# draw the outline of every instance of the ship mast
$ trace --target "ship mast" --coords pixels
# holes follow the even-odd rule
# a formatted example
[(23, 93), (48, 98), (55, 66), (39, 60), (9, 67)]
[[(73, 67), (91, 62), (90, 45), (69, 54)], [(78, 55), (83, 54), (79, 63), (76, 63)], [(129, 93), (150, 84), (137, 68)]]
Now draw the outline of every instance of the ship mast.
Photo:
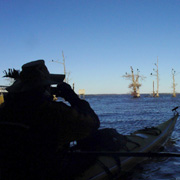
[(155, 97), (154, 84), (154, 80), (153, 83), (153, 97)]
[(54, 62), (62, 64), (64, 69), (64, 73), (65, 77), (64, 82), (69, 83), (69, 78), (70, 72), (66, 72), (65, 59), (63, 50), (62, 52), (63, 62), (58, 61), (54, 60), (51, 61)]
[(156, 96), (159, 97), (159, 79), (158, 66), (158, 56), (157, 59), (157, 91)]
[(173, 81), (173, 95), (171, 96), (176, 97), (175, 86), (176, 86), (175, 81), (175, 73), (176, 73), (174, 69), (172, 69), (172, 73)]
[(130, 66), (131, 70), (132, 76), (131, 74), (132, 78), (132, 84), (129, 85), (133, 88), (133, 95), (134, 97), (137, 96), (137, 88), (135, 79), (134, 74), (133, 68), (131, 67)]
[(66, 78), (67, 80), (66, 73), (65, 60), (64, 56), (64, 52), (62, 50), (63, 63), (60, 64), (63, 64), (64, 69), (64, 73), (65, 77), (64, 81), (67, 82)]
[[(152, 73), (150, 74), (156, 76), (157, 82), (157, 88), (156, 95), (153, 97), (159, 97), (159, 77), (158, 64), (158, 56), (157, 58), (157, 65), (155, 62), (156, 69), (154, 69), (152, 70), (156, 73), (154, 74)], [(153, 85), (154, 87), (154, 84)]]

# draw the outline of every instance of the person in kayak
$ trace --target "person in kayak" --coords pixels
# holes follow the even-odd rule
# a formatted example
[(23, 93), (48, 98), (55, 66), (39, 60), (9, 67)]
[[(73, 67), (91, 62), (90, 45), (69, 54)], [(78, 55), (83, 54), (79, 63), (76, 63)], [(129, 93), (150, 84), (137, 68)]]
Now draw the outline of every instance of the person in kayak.
[[(61, 154), (68, 149), (70, 142), (74, 141), (78, 141), (87, 137), (90, 136), (97, 131), (100, 125), (99, 118), (90, 106), (88, 102), (79, 98), (76, 93), (72, 90), (71, 86), (62, 80), (66, 77), (63, 75), (50, 74), (45, 64), (44, 60), (36, 60), (23, 65), (21, 73), (15, 70), (6, 73), (6, 77), (10, 77), (15, 79), (15, 82), (7, 88), (8, 93), (4, 102), (0, 108), (0, 126), (2, 130), (0, 139), (7, 139), (8, 142), (12, 140), (5, 149), (5, 154), (9, 153), (4, 161), (7, 166), (1, 165), (2, 172), (6, 172), (8, 166), (10, 173), (5, 173), (5, 179), (15, 179), (12, 176), (16, 175), (20, 179), (31, 179), (36, 173), (36, 177), (42, 179), (52, 179), (48, 176), (52, 177), (54, 165), (53, 165), (57, 150)], [(54, 94), (66, 100), (70, 105), (61, 101), (62, 102), (53, 101), (53, 96)], [(13, 157), (8, 160), (10, 153)], [(58, 87), (51, 87), (54, 83)]]

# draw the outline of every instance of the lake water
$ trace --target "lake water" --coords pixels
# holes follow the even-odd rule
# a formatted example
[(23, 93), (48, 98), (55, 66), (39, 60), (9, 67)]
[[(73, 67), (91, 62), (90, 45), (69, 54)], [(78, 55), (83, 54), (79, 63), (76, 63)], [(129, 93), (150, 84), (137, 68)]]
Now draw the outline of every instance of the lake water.
[[(149, 95), (142, 94), (140, 98), (133, 98), (129, 95), (87, 95), (85, 98), (90, 104), (99, 117), (101, 124), (101, 129), (106, 127), (110, 128), (114, 128), (120, 133), (124, 135), (130, 134), (136, 130), (141, 129), (147, 127), (155, 126), (169, 119), (173, 116), (173, 112), (171, 110), (175, 107), (180, 105), (180, 94), (174, 99), (171, 94), (163, 94), (158, 98), (154, 98)], [(180, 158), (171, 158), (155, 159), (149, 160), (140, 165), (127, 176), (123, 178), (125, 180), (180, 180)], [(170, 139), (164, 148), (164, 151), (169, 152), (180, 152), (180, 119), (178, 118), (174, 131)], [(180, 114), (180, 107), (178, 111)]]

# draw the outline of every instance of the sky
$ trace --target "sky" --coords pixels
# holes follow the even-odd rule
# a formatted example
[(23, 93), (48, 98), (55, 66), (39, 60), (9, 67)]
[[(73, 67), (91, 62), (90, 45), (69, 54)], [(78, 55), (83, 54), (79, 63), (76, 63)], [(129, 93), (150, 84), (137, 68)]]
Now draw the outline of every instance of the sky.
[(176, 91), (180, 93), (180, 0), (52, 0), (0, 0), (0, 85), (8, 85), (9, 82), (3, 77), (3, 71), (9, 68), (13, 68), (21, 70), (22, 65), (28, 62), (40, 59), (44, 59), (46, 65), (51, 73), (55, 73), (64, 74), (63, 65), (53, 61), (63, 62), (62, 51), (64, 52), (66, 70), (69, 75), (69, 85), (74, 84), (76, 93), (81, 89), (85, 89), (86, 94), (123, 94), (130, 93), (128, 86), (131, 81), (121, 77), (124, 75), (131, 72), (130, 66), (132, 66), (135, 73), (138, 68), (142, 76), (147, 77), (141, 81), (140, 93), (152, 93), (153, 89), (153, 81), (155, 81), (155, 91), (156, 89), (156, 77), (150, 75), (156, 67), (157, 59), (158, 56), (159, 76), (159, 93), (172, 93), (172, 67), (176, 72), (175, 80), (177, 84)]

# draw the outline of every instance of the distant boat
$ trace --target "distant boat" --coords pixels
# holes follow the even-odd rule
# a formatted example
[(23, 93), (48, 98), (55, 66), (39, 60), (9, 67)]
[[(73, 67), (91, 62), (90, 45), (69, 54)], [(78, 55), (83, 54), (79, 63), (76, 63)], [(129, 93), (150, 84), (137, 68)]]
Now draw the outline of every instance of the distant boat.
[(132, 89), (131, 95), (135, 98), (139, 98), (140, 97), (140, 93), (139, 89), (141, 86), (141, 84), (139, 82), (139, 78), (144, 79), (145, 77), (139, 75), (139, 71), (140, 73), (139, 69), (137, 69), (137, 73), (135, 74), (134, 75), (134, 71), (131, 65), (130, 69), (131, 67), (131, 74), (126, 73), (123, 77), (127, 78), (125, 79), (129, 79), (133, 82), (130, 84), (129, 83), (129, 88), (133, 88)]

